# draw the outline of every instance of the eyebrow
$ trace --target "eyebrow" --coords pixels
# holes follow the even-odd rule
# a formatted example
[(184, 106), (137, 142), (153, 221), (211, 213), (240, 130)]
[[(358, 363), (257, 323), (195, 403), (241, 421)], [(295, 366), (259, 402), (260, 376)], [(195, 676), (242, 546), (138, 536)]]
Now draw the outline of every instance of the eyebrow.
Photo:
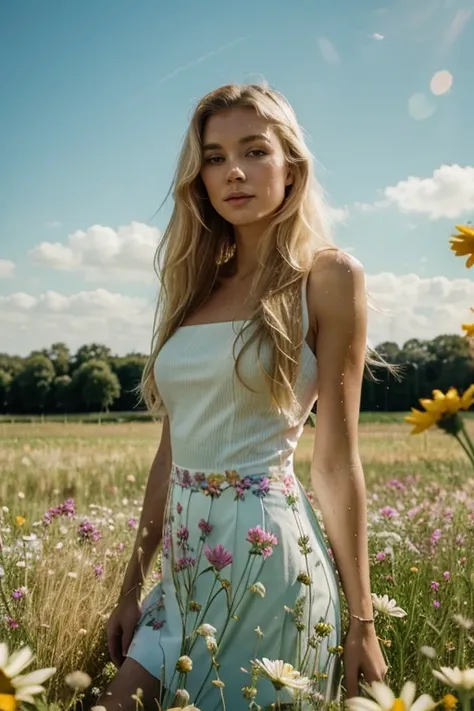
[[(252, 142), (256, 140), (262, 140), (268, 143), (268, 138), (263, 134), (254, 134), (243, 137), (239, 140), (239, 144), (244, 144)], [(203, 146), (203, 151), (210, 150), (215, 150), (222, 149), (221, 145), (217, 143), (208, 143)]]

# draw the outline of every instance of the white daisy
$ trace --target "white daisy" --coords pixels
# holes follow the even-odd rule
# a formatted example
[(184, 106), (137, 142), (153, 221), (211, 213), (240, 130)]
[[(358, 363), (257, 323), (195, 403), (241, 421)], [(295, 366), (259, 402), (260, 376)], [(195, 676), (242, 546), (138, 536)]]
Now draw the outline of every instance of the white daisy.
[(362, 697), (353, 697), (345, 701), (346, 706), (349, 711), (429, 711), (435, 708), (436, 704), (430, 695), (426, 694), (421, 695), (415, 702), (416, 686), (414, 682), (409, 681), (404, 684), (398, 699), (388, 686), (382, 682), (374, 682), (370, 685), (364, 684), (360, 685), (373, 699), (369, 699)]
[(0, 643), (0, 685), (3, 695), (11, 700), (34, 703), (33, 695), (44, 693), (45, 690), (42, 684), (56, 672), (56, 668), (47, 668), (34, 671), (28, 674), (19, 674), (34, 660), (34, 655), (29, 647), (25, 647), (15, 652), (10, 657), (6, 643)]
[(372, 601), (374, 609), (381, 614), (382, 614), (399, 618), (406, 616), (407, 614), (402, 608), (398, 606), (395, 599), (389, 599), (388, 595), (379, 596), (373, 593), (372, 594)]
[(470, 691), (474, 689), (474, 669), (468, 669), (462, 670), (457, 667), (451, 668), (445, 667), (441, 667), (440, 670), (433, 670), (433, 675), (447, 685), (459, 691)]
[(261, 660), (257, 659), (252, 662), (258, 669), (261, 675), (270, 680), (275, 688), (279, 690), (285, 687), (302, 691), (307, 689), (310, 683), (308, 678), (302, 677), (299, 671), (295, 669), (292, 665), (281, 660), (276, 660), (272, 661), (267, 658)]

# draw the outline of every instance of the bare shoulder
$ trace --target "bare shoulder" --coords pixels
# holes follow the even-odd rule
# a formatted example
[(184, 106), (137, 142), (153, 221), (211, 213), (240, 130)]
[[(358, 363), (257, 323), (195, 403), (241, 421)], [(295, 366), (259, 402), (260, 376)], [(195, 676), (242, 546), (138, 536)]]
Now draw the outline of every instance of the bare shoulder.
[(315, 325), (322, 319), (344, 317), (344, 314), (353, 313), (359, 304), (365, 305), (365, 272), (362, 263), (350, 254), (339, 249), (327, 249), (318, 253), (314, 261), (308, 279), (308, 308), (311, 320)]

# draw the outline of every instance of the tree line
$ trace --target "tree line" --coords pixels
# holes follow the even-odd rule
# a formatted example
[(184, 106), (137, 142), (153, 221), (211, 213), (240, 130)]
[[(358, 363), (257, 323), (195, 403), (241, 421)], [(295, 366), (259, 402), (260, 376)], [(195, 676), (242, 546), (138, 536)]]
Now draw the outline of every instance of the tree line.
[[(58, 342), (48, 348), (34, 351), (25, 357), (0, 353), (0, 413), (5, 414), (68, 414), (110, 411), (125, 412), (145, 409), (138, 401), (137, 388), (147, 356), (139, 353), (131, 353), (124, 356), (113, 355), (107, 346), (94, 343), (82, 346), (73, 354), (65, 343)], [(394, 342), (383, 342), (375, 348), (389, 363), (404, 365), (400, 381), (382, 369), (372, 369), (375, 381), (368, 373), (363, 382), (361, 405), (362, 411), (408, 411), (411, 406), (416, 406), (420, 397), (430, 397), (433, 389), (438, 388), (444, 392), (453, 385), (461, 392), (474, 382), (474, 359), (469, 340), (459, 335), (442, 335), (430, 340), (410, 339), (401, 348)]]

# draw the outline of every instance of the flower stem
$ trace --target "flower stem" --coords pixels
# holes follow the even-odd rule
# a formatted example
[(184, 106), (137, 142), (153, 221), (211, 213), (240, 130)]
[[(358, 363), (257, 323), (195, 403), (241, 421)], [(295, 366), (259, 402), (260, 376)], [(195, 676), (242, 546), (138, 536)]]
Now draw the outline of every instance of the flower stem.
[(468, 457), (471, 463), (474, 465), (474, 455), (462, 440), (459, 435), (460, 434), (456, 434), (454, 435), (456, 439), (460, 444)]

